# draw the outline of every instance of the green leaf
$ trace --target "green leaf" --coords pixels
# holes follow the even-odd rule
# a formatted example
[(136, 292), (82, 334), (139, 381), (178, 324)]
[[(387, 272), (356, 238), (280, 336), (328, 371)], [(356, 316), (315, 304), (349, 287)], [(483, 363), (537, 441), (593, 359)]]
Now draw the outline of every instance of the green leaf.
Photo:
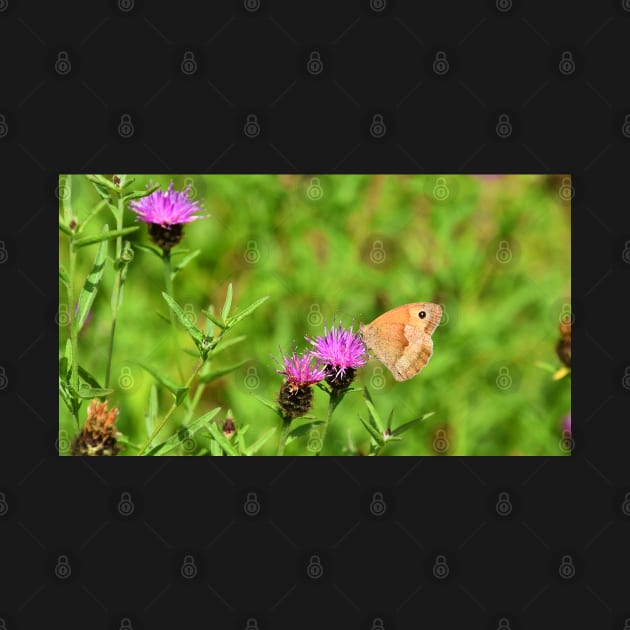
[(386, 423), (387, 430), (391, 431), (391, 426), (393, 418), (394, 413), (394, 409), (392, 408), (388, 417), (387, 424)]
[[(71, 339), (67, 339), (65, 350), (65, 357), (67, 360), (67, 370), (64, 372), (69, 382), (72, 369), (73, 362), (73, 358), (72, 343)], [(62, 374), (61, 369), (59, 374)], [(79, 372), (80, 374), (80, 367)]]
[(233, 337), (233, 338), (221, 341), (221, 344), (208, 355), (213, 358), (217, 356), (221, 352), (227, 348), (238, 343), (239, 343), (247, 338), (246, 334), (241, 336)]
[(380, 415), (376, 409), (374, 405), (370, 399), (366, 397), (365, 402), (369, 412), (370, 416), (371, 424), (376, 428), (383, 434), (384, 429), (382, 421)]
[(430, 417), (436, 413), (434, 412), (430, 412), (421, 417), (416, 418), (401, 425), (392, 431), (390, 441), (392, 438), (400, 435), (406, 431), (414, 425)]
[(236, 456), (238, 455), (237, 451), (235, 447), (223, 434), (219, 427), (215, 423), (210, 423), (207, 428), (214, 439), (220, 446), (223, 451), (227, 454), (231, 456)]
[(175, 278), (176, 274), (183, 270), (188, 264), (191, 261), (201, 253), (201, 250), (196, 250), (191, 253), (184, 258), (183, 258), (181, 262), (176, 265), (173, 269), (171, 273), (171, 278)]
[(100, 174), (89, 174), (85, 176), (89, 181), (96, 185), (106, 188), (117, 194), (119, 193), (119, 189), (113, 182), (113, 181)]
[(232, 304), (233, 292), (233, 288), (232, 283), (229, 283), (227, 290), (226, 297), (224, 305), (222, 309), (221, 318), (223, 322), (227, 322), (227, 318)]
[[(72, 218), (71, 204), (72, 200), (72, 175), (67, 175), (62, 179), (61, 175), (58, 180), (58, 189), (61, 190), (63, 184), (67, 192), (66, 197), (67, 201), (60, 199), (60, 203), (63, 205), (64, 223), (68, 226)], [(61, 228), (61, 221), (60, 223), (60, 230)]]
[(107, 248), (105, 241), (102, 241), (97, 251), (93, 266), (79, 295), (78, 310), (73, 322), (74, 331), (77, 335), (84, 324), (90, 309), (94, 301), (105, 267), (105, 260)]
[(149, 366), (140, 362), (134, 362), (152, 375), (160, 384), (171, 392), (175, 397), (177, 401), (177, 396), (181, 396), (180, 392), (187, 392), (187, 388), (181, 386), (177, 383), (166, 376), (161, 374)]
[(199, 375), (199, 382), (204, 383), (208, 383), (237, 369), (250, 360), (248, 359), (244, 359), (239, 362), (235, 364), (221, 368), (216, 369)]
[(281, 412), (277, 404), (277, 403), (268, 400), (261, 397), (256, 394), (250, 394), (264, 405), (273, 411), (277, 414), (281, 416)]
[[(206, 312), (202, 310), (202, 312), (210, 322), (214, 323), (218, 327), (221, 329), (226, 329), (226, 325), (215, 318), (213, 311), (213, 307), (211, 305)], [(211, 336), (211, 331), (207, 333)], [(208, 325), (207, 328), (208, 330)]]
[(273, 427), (265, 433), (257, 440), (245, 449), (245, 455), (250, 456), (255, 455), (261, 448), (270, 438), (275, 432), (277, 427)]
[(70, 282), (68, 274), (65, 268), (61, 262), (59, 264), (59, 280), (65, 285), (66, 289), (68, 289), (69, 291)]
[(316, 421), (312, 422), (307, 422), (300, 425), (293, 429), (289, 434), (287, 438), (286, 444), (288, 444), (292, 441), (308, 434), (312, 429), (316, 429), (325, 423), (322, 421)]
[(103, 199), (88, 213), (84, 220), (79, 223), (76, 230), (76, 234), (80, 234), (85, 226), (105, 207), (109, 204), (107, 199)]
[(138, 243), (134, 243), (134, 248), (153, 254), (158, 258), (162, 259), (162, 252), (158, 249), (154, 247), (143, 244)]
[(133, 226), (117, 230), (109, 231), (100, 235), (96, 235), (77, 239), (73, 241), (73, 248), (76, 249), (99, 242), (130, 234), (138, 230), (140, 226)]
[(190, 335), (197, 346), (201, 344), (204, 336), (201, 330), (196, 327), (190, 320), (188, 316), (185, 312), (173, 298), (163, 291), (162, 295), (166, 302)]
[(67, 236), (72, 237), (73, 233), (68, 226), (65, 225), (61, 220), (61, 218), (59, 218), (59, 230), (64, 234)]
[[(217, 407), (194, 420), (186, 425), (182, 425), (175, 434), (162, 443), (157, 445), (146, 452), (146, 456), (152, 456), (163, 455), (174, 450), (180, 446), (184, 439), (191, 437), (201, 429), (207, 426), (214, 416), (219, 412), (221, 408)], [(185, 432), (181, 432), (181, 429), (185, 429)], [(212, 424), (208, 426), (216, 426)]]
[(224, 455), (223, 451), (218, 443), (213, 439), (212, 439), (210, 443), (210, 450), (211, 456), (215, 456), (215, 457)]
[(148, 413), (145, 416), (145, 420), (147, 435), (151, 435), (155, 426), (156, 426), (158, 415), (158, 396), (156, 384), (152, 383), (149, 395)]
[(87, 384), (96, 389), (102, 389), (102, 387), (99, 383), (97, 379), (89, 372), (81, 366), (79, 365), (78, 369), (79, 375)]
[[(130, 192), (123, 195), (123, 200), (126, 202), (137, 199), (145, 197), (151, 194), (160, 188), (159, 184), (154, 184), (145, 189)], [(129, 180), (131, 181), (126, 182), (125, 187), (130, 184), (131, 184), (133, 180)]]
[(226, 326), (230, 328), (252, 313), (272, 296), (264, 296), (233, 316), (229, 318), (226, 322)]
[(90, 399), (102, 397), (106, 397), (115, 391), (114, 389), (110, 388), (96, 388), (84, 386), (79, 387), (78, 396), (84, 399)]
[(385, 442), (383, 434), (378, 431), (371, 423), (366, 421), (360, 415), (359, 417), (360, 421), (366, 429), (370, 434), (373, 439), (378, 445), (382, 447)]

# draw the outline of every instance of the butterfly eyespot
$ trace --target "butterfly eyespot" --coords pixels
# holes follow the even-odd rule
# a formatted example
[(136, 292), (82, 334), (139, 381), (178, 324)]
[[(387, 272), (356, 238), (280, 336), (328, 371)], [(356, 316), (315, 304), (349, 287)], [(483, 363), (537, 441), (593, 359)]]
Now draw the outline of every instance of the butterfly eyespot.
[(423, 310), (418, 313), (418, 317), (421, 319), (424, 319), (426, 316), (426, 312)]

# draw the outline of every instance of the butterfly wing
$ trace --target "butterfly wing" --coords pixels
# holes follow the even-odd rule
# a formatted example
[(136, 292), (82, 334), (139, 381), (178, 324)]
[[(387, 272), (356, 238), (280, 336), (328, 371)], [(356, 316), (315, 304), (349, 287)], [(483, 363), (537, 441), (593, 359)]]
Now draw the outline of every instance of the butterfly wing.
[[(390, 370), (397, 381), (408, 380), (420, 372), (432, 356), (433, 346), (431, 335), (441, 320), (442, 312), (440, 305), (422, 302), (404, 305), (386, 312), (367, 325), (361, 326), (360, 331), (367, 346), (384, 365)], [(425, 318), (418, 317), (421, 312), (425, 312)]]

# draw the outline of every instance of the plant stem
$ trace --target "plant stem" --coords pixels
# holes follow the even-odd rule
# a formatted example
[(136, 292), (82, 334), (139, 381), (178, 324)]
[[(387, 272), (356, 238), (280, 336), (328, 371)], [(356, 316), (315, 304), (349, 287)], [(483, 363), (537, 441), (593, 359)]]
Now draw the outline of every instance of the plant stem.
[(287, 439), (289, 434), (289, 430), (291, 422), (291, 419), (283, 415), (282, 418), (282, 423), (283, 421), (279, 442), (278, 447), (277, 456), (283, 456), (286, 444)]
[[(74, 278), (76, 263), (76, 254), (73, 247), (73, 238), (71, 237), (69, 243), (69, 270), (68, 303), (69, 321), (71, 345), (72, 349), (72, 385), (78, 396), (79, 388), (79, 362), (78, 339), (78, 332), (75, 325), (75, 301)], [(78, 429), (80, 426), (77, 409), (72, 413)]]
[[(170, 417), (183, 401), (178, 403), (176, 399), (162, 420), (154, 430), (137, 454), (139, 456), (143, 455), (146, 450), (165, 425)], [(197, 375), (200, 370), (205, 363), (205, 359), (200, 357), (193, 371), (184, 386), (187, 390), (192, 382), (192, 381)]]
[[(174, 299), (173, 285), (171, 273), (171, 262), (170, 251), (163, 251), (163, 266), (165, 287), (166, 293)], [(172, 341), (174, 349), (175, 360), (180, 380), (183, 380), (183, 374), (176, 342), (177, 338), (177, 327), (174, 312), (169, 308), (169, 314), (172, 330)]]
[(343, 398), (343, 394), (336, 390), (331, 390), (329, 393), (329, 402), (326, 421), (325, 422), (322, 429), (321, 442), (321, 449), (315, 454), (319, 456), (322, 451), (324, 446), (324, 442), (326, 435), (328, 427), (332, 419), (332, 416), (334, 411)]
[[(120, 304), (120, 299), (122, 288), (122, 281), (123, 265), (121, 264), (122, 244), (122, 236), (117, 236), (116, 243), (114, 265), (120, 265), (114, 278), (114, 284), (112, 292), (111, 306), (112, 310), (112, 321), (110, 333), (107, 362), (106, 365), (105, 388), (109, 388), (112, 361), (118, 309)], [(122, 193), (118, 200), (118, 208), (115, 214), (116, 218), (116, 229), (121, 230), (123, 226), (123, 213), (124, 211)]]

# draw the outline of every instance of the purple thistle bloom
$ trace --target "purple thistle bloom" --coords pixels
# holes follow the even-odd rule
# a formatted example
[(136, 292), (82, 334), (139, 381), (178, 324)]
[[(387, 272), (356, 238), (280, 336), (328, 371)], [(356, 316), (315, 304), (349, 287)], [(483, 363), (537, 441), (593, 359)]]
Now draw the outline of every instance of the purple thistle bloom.
[(189, 199), (191, 184), (187, 185), (183, 191), (175, 191), (172, 180), (166, 191), (158, 190), (143, 198), (130, 202), (130, 207), (137, 215), (137, 219), (146, 223), (158, 225), (167, 229), (174, 225), (188, 223), (198, 219), (206, 218), (206, 216), (194, 216), (193, 213), (200, 210), (199, 201)]
[(309, 352), (299, 356), (294, 351), (290, 357), (282, 356), (282, 360), (284, 364), (284, 369), (276, 371), (286, 377), (287, 382), (294, 386), (299, 387), (310, 386), (322, 381), (326, 376), (326, 370), (318, 364), (312, 365), (313, 357)]
[(569, 415), (564, 416), (562, 420), (562, 430), (567, 432), (570, 436), (571, 434), (571, 414), (567, 414)]
[(347, 330), (343, 329), (340, 321), (338, 327), (328, 331), (324, 327), (324, 336), (318, 336), (316, 340), (305, 337), (313, 346), (311, 354), (328, 367), (328, 373), (333, 380), (346, 378), (346, 371), (352, 371), (364, 366), (367, 361), (367, 355), (365, 346), (359, 334), (353, 332), (352, 326)]

